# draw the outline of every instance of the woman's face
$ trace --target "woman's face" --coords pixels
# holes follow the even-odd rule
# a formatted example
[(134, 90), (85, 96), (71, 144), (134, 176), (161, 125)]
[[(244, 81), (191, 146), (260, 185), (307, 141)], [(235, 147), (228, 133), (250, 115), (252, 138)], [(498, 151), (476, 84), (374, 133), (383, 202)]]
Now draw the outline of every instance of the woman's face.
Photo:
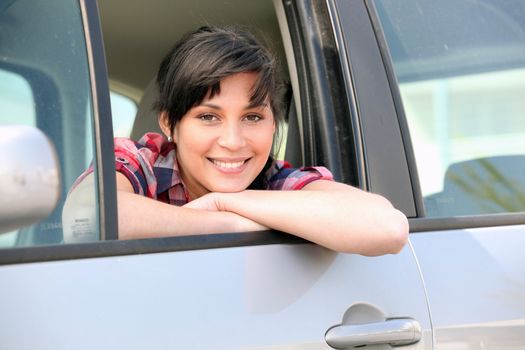
[(187, 188), (191, 199), (197, 198), (209, 192), (238, 192), (246, 189), (262, 170), (270, 154), (275, 130), (274, 117), (269, 103), (258, 106), (250, 106), (251, 91), (257, 78), (257, 73), (239, 73), (223, 79), (220, 84), (220, 93), (210, 98), (205, 98), (201, 104), (190, 109), (175, 126), (173, 139), (177, 146), (177, 158), (183, 182)]

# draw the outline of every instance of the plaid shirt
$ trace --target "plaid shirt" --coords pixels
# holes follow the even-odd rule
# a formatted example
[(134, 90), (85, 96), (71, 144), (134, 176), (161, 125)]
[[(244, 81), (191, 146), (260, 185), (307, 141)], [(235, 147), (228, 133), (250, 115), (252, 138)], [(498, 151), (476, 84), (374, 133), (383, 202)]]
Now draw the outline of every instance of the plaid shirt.
[[(125, 138), (114, 138), (116, 170), (126, 176), (131, 183), (135, 193), (164, 202), (181, 206), (189, 202), (189, 197), (186, 189), (181, 179), (176, 160), (174, 143), (167, 141), (164, 136), (156, 133), (146, 133), (138, 142)], [(333, 180), (332, 174), (324, 167), (306, 167), (298, 169), (291, 168), (289, 162), (276, 160), (265, 173), (266, 190), (299, 190), (309, 183), (318, 179)], [(92, 166), (78, 179), (77, 183), (89, 173), (93, 171)]]

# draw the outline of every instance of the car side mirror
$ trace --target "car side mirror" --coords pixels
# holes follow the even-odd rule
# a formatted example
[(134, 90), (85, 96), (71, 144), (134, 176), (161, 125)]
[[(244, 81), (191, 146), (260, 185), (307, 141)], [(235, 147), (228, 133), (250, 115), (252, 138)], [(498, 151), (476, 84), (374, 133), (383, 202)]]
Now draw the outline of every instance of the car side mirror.
[(57, 204), (60, 194), (60, 176), (58, 159), (53, 145), (43, 132), (35, 127), (16, 125), (0, 126), (0, 233), (8, 232), (18, 228), (35, 223), (49, 216)]

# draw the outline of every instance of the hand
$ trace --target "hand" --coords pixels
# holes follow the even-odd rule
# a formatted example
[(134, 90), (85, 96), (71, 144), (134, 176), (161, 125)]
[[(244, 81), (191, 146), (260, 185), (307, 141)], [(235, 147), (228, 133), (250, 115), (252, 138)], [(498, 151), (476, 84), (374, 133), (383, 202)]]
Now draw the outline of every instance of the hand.
[(223, 211), (221, 204), (221, 193), (212, 192), (191, 201), (183, 206), (187, 208), (203, 210), (212, 211)]
[(227, 226), (230, 227), (232, 232), (242, 232), (259, 231), (267, 230), (271, 229), (267, 227), (254, 221), (237, 214), (229, 212), (221, 212), (226, 216)]
[(223, 227), (233, 232), (244, 232), (255, 231), (268, 230), (269, 228), (245, 217), (232, 212), (226, 211), (224, 201), (225, 197), (229, 194), (211, 192), (184, 205), (185, 208), (201, 210), (221, 212), (225, 221)]

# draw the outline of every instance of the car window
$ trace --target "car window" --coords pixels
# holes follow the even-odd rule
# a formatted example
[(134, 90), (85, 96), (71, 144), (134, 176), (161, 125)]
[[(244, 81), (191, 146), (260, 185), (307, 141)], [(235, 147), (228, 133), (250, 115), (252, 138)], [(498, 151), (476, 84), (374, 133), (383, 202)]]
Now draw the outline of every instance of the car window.
[(523, 97), (525, 93), (525, 3), (518, 1), (505, 1), (409, 0), (405, 1), (377, 0), (375, 3), (391, 56), (412, 140), (427, 217), (437, 217), (525, 211), (525, 103)]
[[(61, 196), (58, 205), (49, 217), (31, 227), (24, 227), (14, 232), (0, 235), (0, 247), (58, 244), (64, 242), (64, 225), (62, 219), (62, 211), (66, 195), (78, 176), (91, 162), (93, 152), (92, 111), (89, 74), (85, 42), (80, 9), (77, 1), (61, 1), (37, 2), (25, 0), (3, 2), (0, 8), (0, 58), (0, 125), (13, 124), (34, 126), (41, 130), (54, 144), (59, 159), (61, 184)], [(96, 184), (94, 183), (85, 189), (85, 214), (75, 222), (70, 222), (67, 229), (70, 233), (97, 239), (98, 231)]]

